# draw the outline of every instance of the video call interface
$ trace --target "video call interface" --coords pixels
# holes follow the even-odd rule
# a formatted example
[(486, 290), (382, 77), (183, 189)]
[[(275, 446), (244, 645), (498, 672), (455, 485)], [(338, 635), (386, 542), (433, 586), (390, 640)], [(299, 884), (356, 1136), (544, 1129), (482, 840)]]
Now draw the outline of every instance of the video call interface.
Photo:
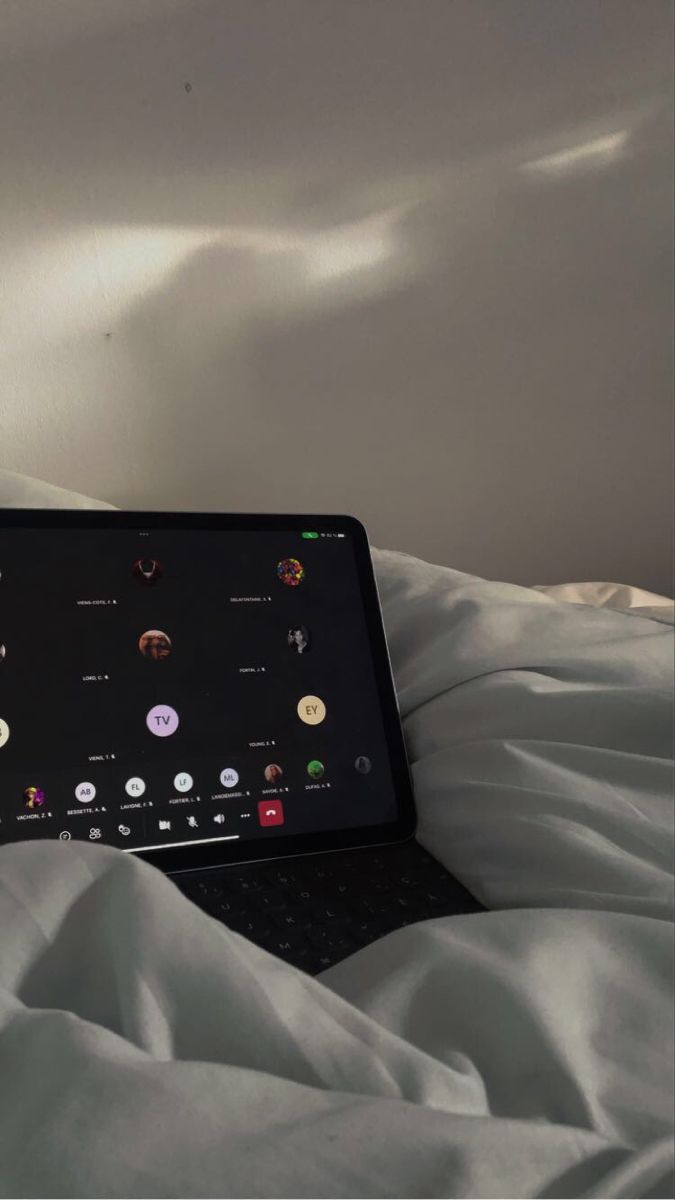
[(108, 843), (132, 851), (343, 830), (395, 821), (397, 808), (351, 537), (348, 532), (107, 529), (0, 529), (0, 842), (46, 837)]

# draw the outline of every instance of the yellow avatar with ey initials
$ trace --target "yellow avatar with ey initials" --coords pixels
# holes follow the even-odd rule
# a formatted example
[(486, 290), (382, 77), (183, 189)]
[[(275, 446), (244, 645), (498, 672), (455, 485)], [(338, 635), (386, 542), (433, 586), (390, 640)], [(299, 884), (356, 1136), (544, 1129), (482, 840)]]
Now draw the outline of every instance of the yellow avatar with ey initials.
[(326, 715), (326, 707), (323, 701), (317, 696), (309, 695), (303, 697), (299, 702), (297, 708), (298, 715), (303, 722), (312, 725), (316, 725), (322, 722)]

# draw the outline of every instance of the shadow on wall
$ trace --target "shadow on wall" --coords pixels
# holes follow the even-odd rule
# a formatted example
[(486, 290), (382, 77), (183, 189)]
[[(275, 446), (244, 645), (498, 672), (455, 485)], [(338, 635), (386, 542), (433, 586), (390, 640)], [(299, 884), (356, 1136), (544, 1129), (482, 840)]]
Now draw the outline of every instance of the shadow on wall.
[[(366, 519), (375, 540), (391, 542), (391, 510), (396, 507), (397, 544), (412, 549), (420, 541), (420, 523), (428, 523), (424, 553), (474, 571), (514, 576), (514, 559), (519, 558), (521, 579), (555, 578), (550, 549), (553, 530), (566, 575), (616, 577), (626, 573), (626, 537), (633, 541), (633, 579), (653, 575), (653, 563), (667, 560), (667, 529), (657, 523), (642, 532), (632, 525), (636, 494), (655, 511), (668, 511), (668, 411), (664, 404), (660, 459), (654, 457), (653, 427), (645, 423), (639, 397), (644, 392), (668, 395), (668, 362), (643, 360), (642, 345), (667, 340), (668, 286), (656, 292), (654, 265), (636, 230), (659, 222), (659, 205), (640, 193), (640, 156), (633, 161), (635, 207), (609, 222), (614, 184), (612, 168), (605, 175), (525, 189), (517, 175), (476, 171), (457, 191), (451, 222), (437, 197), (397, 218), (387, 259), (317, 278), (302, 246), (264, 254), (212, 244), (192, 254), (160, 288), (129, 310), (118, 331), (147, 399), (138, 435), (147, 447), (151, 478), (139, 477), (124, 501), (168, 506), (355, 510)], [(608, 507), (623, 536), (611, 545), (606, 538)], [(636, 314), (635, 285), (650, 301)]]
[[(667, 357), (644, 351), (670, 342), (670, 213), (660, 188), (670, 157), (668, 114), (654, 89), (654, 62), (661, 62), (659, 25), (625, 6), (609, 40), (604, 6), (593, 6), (597, 19), (581, 22), (571, 6), (425, 0), (426, 22), (408, 1), (313, 7), (292, 1), (264, 7), (197, 3), (167, 15), (6, 65), (3, 87), (19, 118), (8, 125), (6, 161), (13, 167), (7, 234), (17, 293), (28, 300), (9, 377), (6, 439), (14, 448), (11, 465), (53, 478), (128, 506), (351, 509), (365, 518), (374, 540), (482, 574), (535, 582), (574, 578), (622, 578), (660, 590), (668, 587), (669, 530), (657, 515), (669, 511), (670, 384)], [(52, 331), (34, 295), (45, 273), (37, 255), (27, 289), (24, 260), (42, 240), (64, 247), (53, 254)], [(27, 187), (38, 161), (50, 181), (47, 229), (44, 188)]]
[[(424, 0), (425, 21), (409, 0), (370, 0), (359, 6), (333, 0), (318, 7), (301, 0), (259, 6), (244, 0), (199, 0), (123, 1), (106, 15), (75, 0), (60, 0), (58, 20), (46, 21), (44, 0), (24, 0), (2, 14), (3, 159), (12, 165), (12, 178), (4, 178), (7, 222), (19, 225), (48, 200), (50, 218), (79, 224), (222, 228), (223, 224), (291, 223), (300, 216), (320, 228), (347, 217), (389, 204), (392, 184), (427, 177), (525, 145), (529, 159), (566, 147), (570, 132), (599, 125), (593, 137), (622, 126), (622, 114), (669, 99), (672, 67), (670, 5), (590, 4), (592, 19), (580, 20), (576, 6), (543, 4), (538, 0), (452, 0)], [(48, 195), (19, 189), (36, 173), (51, 184)], [(32, 24), (41, 34), (26, 42), (25, 29)]]

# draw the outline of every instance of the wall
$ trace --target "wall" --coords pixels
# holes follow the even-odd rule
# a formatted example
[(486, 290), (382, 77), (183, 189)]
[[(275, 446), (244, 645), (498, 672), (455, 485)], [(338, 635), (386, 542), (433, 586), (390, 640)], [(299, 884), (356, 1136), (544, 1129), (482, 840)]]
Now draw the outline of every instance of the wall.
[(127, 506), (350, 510), (364, 517), (375, 541), (482, 574), (526, 582), (611, 578), (670, 592), (672, 235), (672, 6), (659, 0), (358, 0), (5, 0), (0, 10), (0, 329), (2, 368), (0, 465)]

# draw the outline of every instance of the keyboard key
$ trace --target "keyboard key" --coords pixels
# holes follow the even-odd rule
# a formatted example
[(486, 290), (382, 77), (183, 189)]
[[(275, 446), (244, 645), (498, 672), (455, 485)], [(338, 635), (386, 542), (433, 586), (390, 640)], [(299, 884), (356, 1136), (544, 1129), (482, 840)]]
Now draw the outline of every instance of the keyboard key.
[(353, 891), (355, 885), (353, 880), (339, 880), (334, 887), (334, 893), (337, 895), (348, 894)]
[(349, 935), (350, 921), (345, 915), (342, 918), (328, 922), (315, 923), (307, 927), (307, 934), (314, 932), (325, 941), (327, 940), (333, 942), (340, 938)]
[(222, 879), (215, 878), (209, 881), (203, 880), (191, 880), (184, 882), (179, 882), (180, 890), (184, 892), (188, 897), (198, 903), (209, 898), (222, 896), (224, 893), (224, 888)]
[(370, 875), (380, 872), (387, 872), (391, 867), (391, 863), (384, 857), (380, 854), (372, 854), (369, 852), (363, 852), (361, 856), (361, 861), (363, 865), (363, 870)]
[(227, 878), (228, 886), (234, 891), (246, 894), (260, 891), (263, 885), (261, 880), (253, 873), (238, 875), (232, 873), (228, 873)]
[(373, 877), (368, 879), (368, 885), (371, 892), (379, 894), (389, 893), (391, 889), (391, 884), (384, 873), (378, 873)]
[(281, 910), (287, 906), (287, 897), (279, 890), (270, 888), (265, 891), (252, 894), (249, 899), (251, 904), (261, 911)]
[(361, 874), (364, 868), (358, 856), (345, 856), (344, 861), (338, 864), (337, 877), (341, 879), (349, 878), (353, 876)]
[(267, 873), (267, 877), (274, 886), (283, 889), (291, 888), (300, 884), (300, 876), (294, 872), (280, 868), (276, 868)]
[(227, 923), (230, 919), (242, 912), (242, 907), (234, 898), (220, 897), (222, 898), (210, 897), (202, 906), (209, 914)]
[(320, 884), (331, 881), (335, 878), (335, 872), (333, 869), (326, 866), (316, 866), (318, 867), (313, 867), (307, 872), (313, 880)]
[(375, 940), (384, 934), (387, 930), (386, 924), (377, 920), (376, 918), (369, 918), (361, 919), (359, 918), (350, 922), (348, 926), (348, 932), (357, 945), (364, 946)]
[(317, 919), (323, 922), (330, 923), (344, 918), (349, 914), (349, 910), (344, 903), (338, 903), (331, 902), (327, 903), (321, 903), (317, 904), (315, 911)]
[(253, 915), (248, 917), (242, 916), (235, 916), (232, 920), (225, 922), (229, 928), (257, 943), (261, 943), (274, 932), (269, 921), (264, 918)]
[(428, 906), (425, 897), (420, 893), (407, 893), (409, 894), (398, 895), (393, 898), (393, 910), (399, 919), (402, 913), (408, 915), (417, 914), (426, 911)]
[(305, 935), (309, 943), (321, 950), (329, 944), (329, 932), (327, 928), (319, 926), (310, 926), (306, 931)]
[(337, 961), (337, 957), (327, 951), (323, 951), (311, 960), (313, 973), (318, 973), (331, 966)]
[(392, 907), (392, 900), (387, 896), (380, 895), (376, 893), (368, 893), (360, 898), (356, 906), (360, 910), (376, 914), (390, 912)]
[(295, 960), (304, 958), (309, 952), (307, 945), (303, 936), (293, 932), (285, 933), (277, 932), (265, 940), (265, 948), (283, 958), (291, 957)]
[(395, 886), (405, 888), (415, 888), (420, 886), (423, 881), (417, 876), (410, 873), (403, 873), (394, 876), (394, 880)]
[(350, 937), (346, 935), (332, 936), (329, 940), (329, 947), (331, 952), (338, 953), (340, 957), (346, 956), (353, 952), (359, 947)]
[(280, 930), (301, 931), (306, 927), (307, 921), (305, 913), (291, 910), (282, 910), (270, 913), (270, 917), (275, 927)]

